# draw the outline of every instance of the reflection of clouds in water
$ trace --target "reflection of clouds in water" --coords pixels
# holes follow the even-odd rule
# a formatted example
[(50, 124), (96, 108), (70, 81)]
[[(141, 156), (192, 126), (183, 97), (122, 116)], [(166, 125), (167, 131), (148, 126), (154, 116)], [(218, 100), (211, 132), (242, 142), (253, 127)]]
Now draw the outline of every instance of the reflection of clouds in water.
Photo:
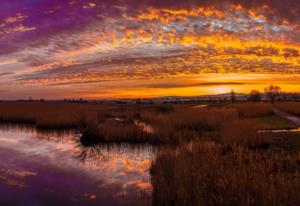
[(34, 176), (38, 175), (34, 172), (32, 172), (24, 170), (19, 170), (3, 168), (0, 168), (0, 182), (2, 182), (11, 187), (14, 187), (22, 189), (22, 188), (26, 187), (26, 185), (24, 179), (25, 178), (30, 176)]
[[(129, 190), (133, 188), (140, 190), (151, 190), (150, 178), (149, 174), (149, 170), (152, 161), (154, 157), (154, 152), (152, 147), (146, 146), (142, 146), (133, 148), (128, 145), (98, 145), (98, 146), (82, 148), (82, 150), (78, 157), (80, 161), (83, 161), (85, 165), (92, 170), (102, 172), (102, 176), (105, 176), (104, 182), (101, 186), (105, 186), (113, 184), (117, 182), (121, 182), (123, 190), (121, 194), (126, 194), (126, 190)], [(104, 170), (108, 173), (103, 173)]]
[[(134, 189), (140, 196), (141, 191), (151, 191), (149, 169), (154, 156), (153, 148), (148, 146), (134, 147), (127, 145), (100, 145), (92, 147), (84, 147), (79, 144), (78, 140), (79, 136), (74, 132), (39, 132), (35, 129), (18, 127), (15, 131), (12, 127), (6, 127), (0, 130), (0, 147), (18, 152), (22, 152), (27, 161), (34, 161), (34, 164), (49, 165), (53, 166), (59, 170), (61, 169), (69, 171), (73, 173), (83, 174), (93, 180), (93, 184), (96, 184), (98, 188), (108, 188), (119, 187), (118, 191), (115, 191), (115, 195), (121, 194), (126, 195), (132, 195)], [(98, 194), (91, 194), (96, 196)]]
[(19, 142), (15, 139), (13, 139), (6, 137), (0, 137), (0, 141), (2, 142), (13, 143), (17, 143)]

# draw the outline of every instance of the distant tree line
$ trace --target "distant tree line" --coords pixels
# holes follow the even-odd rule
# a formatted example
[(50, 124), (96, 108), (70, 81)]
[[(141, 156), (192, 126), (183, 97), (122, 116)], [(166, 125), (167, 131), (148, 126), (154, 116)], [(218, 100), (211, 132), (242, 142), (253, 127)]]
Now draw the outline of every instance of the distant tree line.
[[(270, 100), (273, 104), (280, 96), (281, 92), (281, 88), (278, 86), (270, 85), (264, 89), (265, 94), (269, 101)], [(257, 90), (251, 90), (250, 94), (249, 95), (249, 99), (247, 100), (255, 102), (261, 101), (262, 97), (262, 94)]]
[(87, 103), (87, 100), (85, 100), (81, 98), (77, 99), (64, 99), (64, 102), (73, 103)]

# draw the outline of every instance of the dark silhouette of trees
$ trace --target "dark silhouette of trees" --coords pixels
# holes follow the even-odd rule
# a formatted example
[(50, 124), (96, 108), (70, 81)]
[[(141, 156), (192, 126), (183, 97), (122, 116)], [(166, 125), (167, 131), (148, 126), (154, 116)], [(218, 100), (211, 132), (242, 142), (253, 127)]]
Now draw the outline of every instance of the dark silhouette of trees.
[(231, 95), (230, 97), (232, 102), (235, 102), (236, 100), (236, 95), (234, 91), (235, 90), (231, 90), (230, 96)]
[(257, 102), (261, 101), (261, 93), (257, 90), (251, 90), (248, 100), (250, 101)]
[(265, 88), (265, 93), (268, 98), (269, 98), (272, 103), (274, 103), (278, 97), (279, 97), (281, 92), (281, 88), (278, 86), (270, 85), (270, 86)]

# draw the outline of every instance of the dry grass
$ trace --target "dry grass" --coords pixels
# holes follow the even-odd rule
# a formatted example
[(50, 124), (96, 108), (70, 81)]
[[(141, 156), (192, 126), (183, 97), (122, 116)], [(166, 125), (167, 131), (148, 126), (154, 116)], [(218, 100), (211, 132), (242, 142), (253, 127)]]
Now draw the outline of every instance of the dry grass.
[(38, 103), (32, 102), (22, 103), (16, 102), (14, 103), (0, 103), (0, 121), (5, 122), (12, 123), (16, 123), (35, 124), (38, 128), (49, 129), (54, 129), (75, 128), (79, 126), (79, 120), (83, 115), (88, 116), (94, 116), (100, 114), (104, 117), (107, 117), (117, 115), (121, 115), (122, 110), (119, 106), (105, 105), (82, 104), (60, 103)]
[[(197, 110), (189, 108), (179, 108), (171, 112), (161, 112), (157, 109), (153, 110), (140, 111), (135, 113), (129, 113), (121, 122), (113, 121), (101, 121), (97, 118), (89, 119), (91, 118), (84, 118), (82, 122), (83, 134), (85, 140), (92, 140), (95, 142), (99, 141), (124, 142), (142, 142), (154, 144), (161, 143), (172, 143), (174, 144), (199, 138), (211, 134), (215, 134), (223, 127), (222, 125), (228, 120), (234, 119), (236, 117), (235, 112), (231, 109), (205, 109)], [(136, 125), (133, 124), (134, 120), (138, 120), (152, 127), (154, 132), (152, 133), (148, 133), (140, 128)]]
[(0, 120), (4, 122), (19, 123), (30, 123), (35, 124), (41, 127), (65, 127), (74, 126), (76, 123), (76, 114), (83, 111), (88, 109), (82, 105), (78, 104), (72, 104), (38, 103), (0, 103)]
[(82, 131), (81, 141), (85, 146), (93, 145), (99, 143), (106, 142), (117, 142), (140, 143), (144, 143), (149, 142), (154, 143), (154, 140), (152, 140), (150, 135), (142, 130), (143, 129), (133, 124), (134, 123), (130, 120), (120, 122), (109, 119), (110, 120), (100, 120), (96, 118), (86, 117), (81, 120), (81, 133)]
[(300, 116), (300, 102), (277, 102), (276, 104), (276, 108), (277, 106), (278, 108), (287, 112), (293, 114), (297, 116)]
[[(227, 144), (234, 144), (254, 146), (259, 146), (267, 141), (255, 131), (274, 125), (274, 121), (269, 121), (269, 119), (277, 119), (271, 115), (272, 111), (271, 104), (263, 103), (255, 103), (235, 104), (230, 107), (211, 107), (195, 109), (189, 106), (155, 105), (148, 106), (142, 105), (102, 105), (82, 104), (50, 103), (0, 103), (0, 121), (18, 123), (28, 123), (35, 124), (38, 128), (47, 129), (55, 129), (76, 128), (82, 130), (82, 141), (86, 144), (91, 144), (101, 142), (122, 142), (149, 143), (153, 144), (166, 143), (176, 144), (201, 138), (209, 139)], [(154, 132), (149, 134), (139, 126), (134, 124), (134, 120), (138, 120), (152, 127)], [(276, 121), (275, 127), (283, 128), (283, 121)], [(113, 120), (118, 117), (120, 121)]]
[[(194, 109), (187, 106), (174, 107), (170, 105), (154, 105), (150, 107), (136, 106), (98, 105), (54, 103), (12, 103), (8, 104), (0, 103), (0, 120), (5, 122), (26, 123), (34, 124), (39, 127), (53, 129), (74, 127), (82, 131), (81, 142), (84, 146), (90, 146), (102, 142), (117, 143), (126, 142), (130, 143), (177, 144), (177, 148), (160, 151), (151, 168), (151, 179), (153, 186), (153, 205), (158, 206), (178, 205), (182, 206), (221, 205), (297, 205), (300, 201), (300, 155), (291, 157), (285, 152), (275, 152), (269, 148), (271, 141), (267, 135), (256, 132), (265, 127), (273, 126), (280, 127), (288, 124), (280, 119), (276, 119), (273, 113), (271, 104), (263, 103), (257, 103), (235, 104), (230, 106)], [(135, 124), (136, 119), (153, 128), (153, 132), (149, 133), (140, 126)], [(280, 107), (287, 109), (291, 107), (294, 112), (299, 104), (279, 103)], [(296, 146), (300, 144), (296, 142)]]
[(89, 127), (83, 131), (82, 140), (82, 142), (89, 142), (93, 143), (98, 142), (131, 142), (135, 143), (140, 142), (145, 142), (150, 141), (152, 140), (147, 140), (147, 133), (144, 133), (141, 128), (136, 127), (135, 125), (129, 124), (121, 124), (116, 122), (110, 123), (105, 122), (97, 125), (96, 128), (92, 128), (92, 129)]
[(252, 121), (247, 119), (237, 119), (235, 120), (226, 122), (220, 133), (220, 142), (225, 145), (239, 145), (246, 146), (250, 148), (255, 148), (268, 147), (271, 141), (270, 139), (258, 132), (261, 126)]
[(248, 118), (261, 117), (270, 115), (274, 114), (272, 104), (268, 103), (264, 103), (260, 102), (261, 103), (250, 103), (236, 104), (232, 106), (237, 109), (238, 114), (240, 118)]
[(173, 150), (161, 153), (154, 162), (151, 169), (151, 179), (153, 186), (153, 205), (159, 206), (172, 205), (188, 206), (217, 205), (298, 205), (300, 201), (300, 157), (293, 158), (284, 153), (277, 153), (267, 150), (252, 150), (239, 146), (223, 146), (210, 143), (203, 143), (199, 142), (188, 146), (182, 146), (175, 151)]
[(140, 119), (153, 127), (155, 132), (154, 136), (160, 141), (167, 143), (178, 143), (195, 139), (197, 139), (209, 136), (215, 136), (220, 130), (223, 126), (226, 121), (230, 121), (236, 118), (236, 114), (234, 110), (226, 108), (203, 109), (183, 108), (178, 108), (174, 112), (166, 114), (158, 114), (146, 112), (140, 115)]

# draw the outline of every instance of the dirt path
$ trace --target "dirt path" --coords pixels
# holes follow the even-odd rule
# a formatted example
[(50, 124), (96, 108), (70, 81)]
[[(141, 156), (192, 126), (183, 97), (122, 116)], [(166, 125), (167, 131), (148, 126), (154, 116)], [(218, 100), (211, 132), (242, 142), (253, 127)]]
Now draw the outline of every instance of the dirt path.
[(289, 120), (295, 124), (300, 127), (300, 117), (298, 117), (289, 113), (285, 112), (274, 107), (273, 112), (274, 110), (274, 113), (278, 115), (279, 116), (280, 116)]

